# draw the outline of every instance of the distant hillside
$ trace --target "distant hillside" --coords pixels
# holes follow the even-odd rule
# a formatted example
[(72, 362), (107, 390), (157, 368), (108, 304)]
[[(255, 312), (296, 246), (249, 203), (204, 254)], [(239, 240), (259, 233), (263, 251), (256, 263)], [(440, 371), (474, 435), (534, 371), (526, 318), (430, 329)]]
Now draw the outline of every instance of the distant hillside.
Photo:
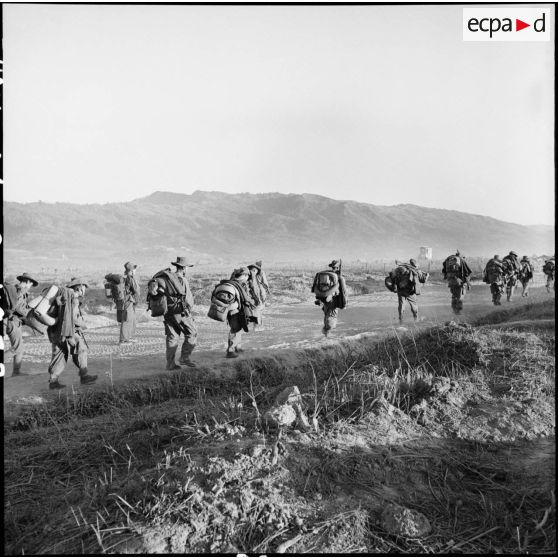
[(470, 255), (486, 256), (512, 249), (521, 254), (553, 253), (554, 249), (554, 228), (549, 226), (521, 226), (487, 217), (454, 211), (426, 208), (414, 205), (378, 206), (350, 201), (340, 201), (310, 194), (231, 194), (197, 191), (190, 195), (161, 192), (125, 203), (93, 204), (4, 203), (5, 271), (36, 270), (47, 267), (109, 268), (129, 259), (139, 261), (143, 267), (164, 265), (177, 255), (186, 254), (198, 263), (239, 262), (261, 257), (268, 261), (323, 261), (339, 256), (349, 259), (409, 258), (416, 255), (420, 245), (431, 246), (437, 258), (457, 248)]

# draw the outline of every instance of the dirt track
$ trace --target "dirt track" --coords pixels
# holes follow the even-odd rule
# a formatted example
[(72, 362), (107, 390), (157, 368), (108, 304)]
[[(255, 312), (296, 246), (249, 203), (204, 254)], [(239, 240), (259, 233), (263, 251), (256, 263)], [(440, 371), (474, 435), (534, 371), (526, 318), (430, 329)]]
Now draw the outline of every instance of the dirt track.
[[(322, 314), (319, 308), (312, 303), (273, 305), (266, 310), (264, 331), (244, 333), (243, 346), (246, 351), (239, 359), (224, 360), (227, 335), (227, 326), (205, 317), (206, 309), (198, 307), (196, 318), (199, 327), (198, 346), (192, 357), (198, 365), (225, 371), (242, 359), (256, 356), (264, 351), (282, 351), (332, 343), (339, 339), (362, 334), (378, 335), (398, 327), (396, 296), (386, 291), (352, 298), (347, 309), (341, 311), (337, 330), (326, 340), (321, 333)], [(119, 327), (113, 315), (88, 317), (90, 325), (85, 334), (90, 347), (89, 371), (100, 376), (96, 386), (110, 383), (112, 366), (112, 383), (164, 373), (165, 351), (163, 323), (147, 317), (146, 313), (138, 325), (137, 343), (120, 348), (118, 344)], [(4, 401), (13, 403), (39, 401), (49, 393), (47, 369), (50, 356), (50, 345), (46, 337), (31, 337), (25, 339), (24, 370), (27, 376), (11, 377), (11, 353), (6, 352), (6, 377), (4, 381)], [(493, 310), (487, 287), (483, 285), (474, 285), (466, 297), (463, 313), (458, 318), (451, 312), (449, 291), (441, 285), (429, 285), (419, 299), (420, 320), (416, 327), (425, 327), (449, 320), (468, 321)], [(60, 380), (71, 390), (94, 389), (94, 385), (81, 388), (75, 367), (69, 362)], [(543, 289), (535, 289), (530, 298), (549, 297)], [(405, 327), (415, 327), (407, 308)], [(501, 308), (506, 309), (522, 300), (519, 295), (513, 303), (504, 303)]]

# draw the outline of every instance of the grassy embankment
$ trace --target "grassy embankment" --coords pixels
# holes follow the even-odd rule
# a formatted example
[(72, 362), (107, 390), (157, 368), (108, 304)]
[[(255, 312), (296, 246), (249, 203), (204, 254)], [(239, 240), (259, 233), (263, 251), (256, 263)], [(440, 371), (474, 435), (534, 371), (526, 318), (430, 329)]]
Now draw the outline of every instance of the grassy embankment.
[[(256, 358), (236, 364), (236, 374), (228, 380), (218, 379), (205, 369), (66, 396), (27, 410), (5, 433), (5, 540), (7, 553), (44, 554), (119, 552), (163, 553), (287, 552), (526, 553), (547, 553), (555, 551), (555, 532), (553, 407), (554, 401), (554, 332), (532, 326), (529, 332), (451, 324), (401, 336), (395, 333), (379, 341), (362, 339), (314, 350)], [(297, 384), (303, 394), (309, 417), (318, 419), (318, 431), (275, 431), (262, 422), (262, 415), (281, 388)], [(378, 518), (389, 501), (423, 512), (434, 526), (431, 534), (423, 539), (408, 539), (387, 533)], [(479, 321), (484, 324), (555, 317), (548, 301), (494, 313)]]

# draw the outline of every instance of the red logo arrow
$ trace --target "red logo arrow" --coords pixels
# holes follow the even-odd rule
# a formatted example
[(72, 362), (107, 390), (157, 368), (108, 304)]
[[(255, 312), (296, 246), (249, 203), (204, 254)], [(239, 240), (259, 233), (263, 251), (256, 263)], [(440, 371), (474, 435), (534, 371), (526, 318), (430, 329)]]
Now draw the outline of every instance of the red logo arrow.
[(530, 26), (530, 24), (526, 23), (523, 21), (519, 19), (516, 19), (516, 31), (519, 31), (526, 28)]

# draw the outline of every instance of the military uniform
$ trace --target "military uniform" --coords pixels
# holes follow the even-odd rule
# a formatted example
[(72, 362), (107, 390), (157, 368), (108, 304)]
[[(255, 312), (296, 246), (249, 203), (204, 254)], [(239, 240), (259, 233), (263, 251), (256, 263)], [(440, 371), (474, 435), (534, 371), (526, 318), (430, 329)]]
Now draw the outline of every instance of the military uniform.
[(555, 289), (555, 258), (553, 257), (545, 261), (545, 266), (549, 265), (551, 272), (544, 271), (544, 266), (543, 271), (546, 276), (546, 282), (545, 286), (548, 293)]
[(337, 307), (337, 302), (335, 296), (331, 301), (322, 303), (322, 308), (324, 315), (324, 324), (322, 332), (326, 337), (330, 330), (337, 328), (338, 315), (339, 311)]
[(488, 261), (485, 267), (484, 274), (484, 281), (490, 285), (490, 290), (492, 297), (492, 301), (494, 305), (501, 305), (501, 296), (503, 295), (505, 287), (504, 276), (504, 267), (502, 262), (497, 255), (495, 257)]
[(228, 341), (226, 355), (227, 358), (235, 358), (237, 353), (242, 351), (241, 344), (243, 331), (248, 331), (248, 323), (257, 317), (257, 305), (248, 283), (248, 278), (250, 274), (249, 268), (241, 267), (233, 272), (231, 276), (231, 280), (237, 290), (239, 299), (237, 301), (238, 307), (234, 313), (229, 311), (227, 318), (229, 328)]
[(262, 267), (262, 261), (257, 261), (256, 263), (248, 266), (250, 272), (249, 281), (250, 291), (255, 303), (255, 306), (253, 310), (254, 331), (263, 324), (263, 314), (266, 300), (269, 296), (270, 292), (269, 284), (265, 273)]
[(184, 338), (178, 363), (192, 367), (196, 366), (190, 358), (197, 341), (197, 328), (191, 312), (194, 305), (194, 299), (185, 274), (185, 267), (192, 267), (192, 264), (188, 264), (185, 257), (178, 257), (176, 262), (171, 263), (178, 269), (174, 273), (170, 269), (157, 273), (150, 283), (150, 295), (153, 289), (164, 293), (167, 301), (167, 310), (163, 317), (164, 328), (166, 339), (166, 370), (174, 370), (180, 368), (175, 359), (181, 333)]
[(28, 304), (29, 296), (27, 291), (29, 287), (24, 286), (24, 283), (28, 283), (34, 287), (38, 286), (38, 282), (26, 273), (16, 277), (20, 283), (14, 286), (7, 284), (3, 287), (7, 291), (9, 288), (11, 292), (15, 296), (10, 309), (3, 318), (4, 333), (8, 336), (11, 346), (11, 350), (13, 354), (13, 366), (12, 375), (16, 376), (21, 374), (21, 368), (24, 352), (23, 333), (22, 328), (24, 324), (24, 319), (27, 315), (30, 309)]
[(50, 376), (49, 386), (52, 390), (64, 387), (58, 379), (63, 372), (70, 355), (79, 372), (80, 383), (85, 384), (93, 383), (98, 377), (88, 374), (88, 350), (83, 331), (85, 325), (81, 308), (80, 293), (73, 288), (83, 286), (87, 289), (87, 284), (77, 279), (73, 279), (67, 288), (62, 287), (55, 301), (57, 309), (57, 323), (47, 329), (48, 338), (52, 345), (51, 359), (48, 370)]
[(412, 276), (411, 280), (404, 286), (396, 281), (398, 300), (398, 313), (399, 321), (402, 322), (404, 310), (404, 302), (407, 301), (410, 307), (415, 322), (418, 318), (418, 312), (417, 295), (420, 294), (420, 284), (425, 283), (428, 277), (428, 274), (420, 270), (416, 265), (415, 260), (411, 259), (409, 264), (401, 264), (402, 266), (407, 268)]
[(442, 273), (445, 280), (446, 278), (451, 294), (451, 307), (455, 314), (459, 314), (463, 308), (463, 301), (465, 294), (465, 289), (468, 284), (468, 279), (472, 272), (464, 258), (458, 252), (454, 255), (460, 260), (458, 273), (452, 272), (448, 270), (448, 263), (452, 256), (447, 257), (442, 266)]
[(507, 298), (507, 301), (511, 301), (513, 296), (514, 291), (517, 284), (520, 268), (520, 266), (517, 254), (512, 250), (508, 255), (503, 258), (504, 280)]
[(131, 272), (138, 267), (128, 262), (125, 265), (126, 274), (124, 278), (124, 300), (122, 304), (120, 335), (120, 343), (129, 343), (135, 335), (136, 329), (136, 306), (139, 300), (140, 294), (140, 289), (139, 284)]
[(529, 293), (530, 282), (533, 277), (533, 269), (528, 257), (524, 256), (520, 263), (521, 269), (520, 267), (519, 278), (523, 288), (522, 293), (522, 297), (527, 297)]

